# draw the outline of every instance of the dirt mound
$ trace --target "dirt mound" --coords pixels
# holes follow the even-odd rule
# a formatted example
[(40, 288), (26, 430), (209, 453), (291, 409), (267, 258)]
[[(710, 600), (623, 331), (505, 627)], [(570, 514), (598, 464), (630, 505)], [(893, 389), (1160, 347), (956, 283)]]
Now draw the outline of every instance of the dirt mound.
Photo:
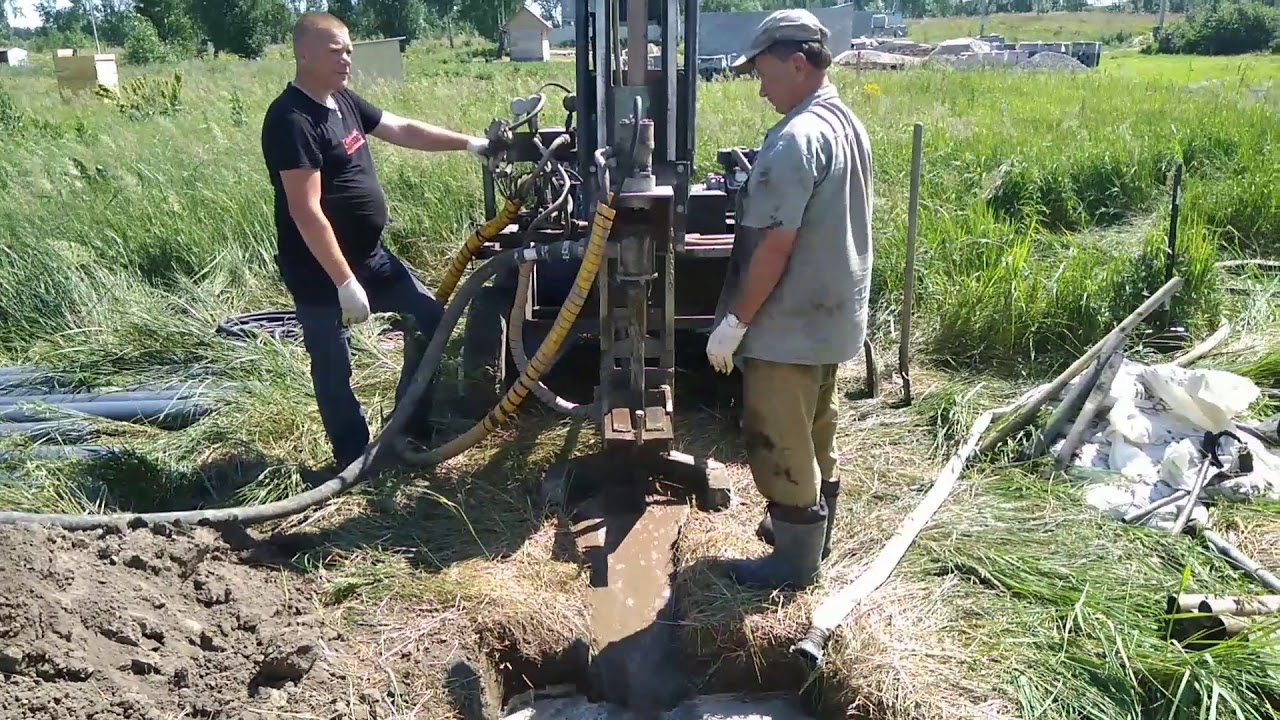
[(68, 720), (157, 720), (175, 716), (213, 720), (256, 720), (305, 709), (320, 718), (352, 716), (335, 708), (351, 691), (343, 681), (332, 682), (325, 659), (342, 635), (326, 628), (293, 591), (279, 569), (249, 566), (248, 559), (209, 529), (79, 533), (36, 527), (0, 527), (0, 703), (6, 718), (64, 718)]

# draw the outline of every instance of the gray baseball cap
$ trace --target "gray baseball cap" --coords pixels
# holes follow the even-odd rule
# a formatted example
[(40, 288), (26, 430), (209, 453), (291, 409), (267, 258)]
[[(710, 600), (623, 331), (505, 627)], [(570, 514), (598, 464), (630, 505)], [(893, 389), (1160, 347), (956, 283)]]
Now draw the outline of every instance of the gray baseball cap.
[(826, 43), (830, 36), (830, 31), (809, 11), (802, 9), (784, 9), (772, 13), (759, 24), (746, 53), (735, 60), (730, 67), (737, 75), (749, 72), (753, 69), (755, 57), (775, 43), (785, 41)]

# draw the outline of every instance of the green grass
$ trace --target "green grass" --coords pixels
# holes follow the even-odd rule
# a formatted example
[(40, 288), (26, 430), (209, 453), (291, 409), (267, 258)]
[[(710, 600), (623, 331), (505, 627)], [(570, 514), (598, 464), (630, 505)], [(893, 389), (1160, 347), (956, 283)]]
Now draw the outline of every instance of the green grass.
[[(1151, 29), (1157, 24), (1157, 16), (1149, 14), (1121, 13), (1097, 10), (1089, 12), (998, 13), (987, 16), (985, 33), (1001, 35), (1009, 42), (1032, 41), (1095, 41), (1110, 45), (1122, 45), (1139, 36), (1150, 37)], [(928, 17), (907, 22), (910, 37), (921, 42), (935, 43), (953, 38), (978, 36), (983, 25), (979, 16)], [(1181, 16), (1170, 14), (1166, 16), (1166, 22), (1171, 22)]]
[[(1276, 391), (1280, 320), (1275, 281), (1262, 272), (1214, 266), (1226, 258), (1280, 258), (1280, 126), (1269, 58), (1232, 59), (1210, 83), (1190, 74), (1186, 59), (1132, 57), (1099, 72), (1057, 76), (1011, 72), (836, 73), (833, 80), (872, 133), (876, 187), (875, 332), (886, 374), (891, 367), (901, 289), (912, 123), (926, 125), (914, 326), (918, 406), (894, 412), (871, 400), (841, 419), (849, 509), (841, 517), (843, 573), (878, 550), (950, 452), (975, 413), (1066, 365), (1163, 283), (1169, 171), (1185, 162), (1177, 273), (1187, 281), (1174, 306), (1198, 338), (1230, 319), (1238, 354), (1219, 361)], [(328, 458), (300, 347), (269, 342), (232, 343), (212, 332), (229, 315), (289, 306), (271, 265), (270, 193), (257, 144), (261, 112), (290, 76), (288, 66), (275, 57), (254, 64), (225, 60), (182, 64), (181, 103), (169, 113), (131, 115), (94, 98), (62, 102), (48, 73), (0, 73), (0, 127), (8, 148), (0, 160), (0, 364), (46, 364), (83, 381), (122, 383), (176, 376), (193, 367), (255, 385), (222, 411), (183, 433), (109, 427), (133, 453), (131, 464), (84, 468), (61, 463), (18, 466), (22, 482), (0, 482), (0, 508), (62, 510), (261, 501), (295, 493)], [(833, 671), (851, 692), (895, 717), (949, 717), (991, 700), (1015, 716), (1113, 718), (1266, 717), (1260, 697), (1280, 695), (1275, 659), (1259, 648), (1185, 654), (1160, 638), (1159, 607), (1184, 580), (1201, 589), (1239, 589), (1244, 582), (1190, 542), (1100, 522), (1081, 504), (1078, 487), (1031, 468), (976, 467), (878, 599), (832, 646)], [(525, 419), (452, 465), (346, 495), (324, 519), (334, 546), (312, 568), (334, 606), (383, 612), (386, 597), (410, 607), (474, 608), (536, 636), (540, 621), (570, 628), (571, 601), (549, 621), (537, 609), (581, 589), (550, 549), (548, 522), (527, 495), (565, 433), (540, 419)], [(480, 214), (480, 178), (475, 163), (459, 155), (426, 155), (374, 144), (395, 222), (386, 241), (432, 284)], [(410, 53), (408, 83), (361, 90), (388, 110), (476, 133), (546, 79), (571, 80), (572, 66), (479, 63), (433, 48)], [(815, 595), (792, 604), (717, 586), (695, 568), (700, 542), (710, 555), (760, 550), (748, 540), (761, 505), (747, 482), (746, 504), (728, 518), (701, 518), (686, 536), (686, 571), (705, 591), (685, 601), (698, 629), (732, 626), (704, 656), (783, 652)], [(718, 147), (755, 144), (776, 118), (748, 80), (700, 85), (697, 175), (709, 173)], [(389, 409), (400, 355), (378, 344), (374, 323), (355, 332), (355, 386), (374, 424)], [(1242, 546), (1264, 562), (1276, 562), (1277, 523), (1265, 507), (1223, 510), (1220, 521), (1242, 530)], [(741, 466), (733, 434), (710, 434), (715, 420), (693, 414), (681, 437)], [(170, 78), (173, 68), (123, 68), (125, 77)], [(1054, 39), (1026, 20), (1027, 39)], [(548, 630), (532, 645), (554, 645)]]

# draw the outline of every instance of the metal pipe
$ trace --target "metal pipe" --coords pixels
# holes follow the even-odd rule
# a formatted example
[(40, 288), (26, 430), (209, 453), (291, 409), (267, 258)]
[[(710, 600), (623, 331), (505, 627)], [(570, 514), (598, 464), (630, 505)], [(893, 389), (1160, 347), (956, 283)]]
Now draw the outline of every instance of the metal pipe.
[(1080, 413), (1076, 417), (1056, 457), (1056, 469), (1061, 470), (1068, 466), (1084, 438), (1085, 433), (1093, 422), (1110, 390), (1111, 385), (1124, 359), (1122, 348), (1125, 335), (1119, 334), (1112, 337), (1107, 348), (1097, 361), (1101, 365), (1094, 384), (1090, 389)]
[(627, 33), (627, 56), (628, 60), (627, 85), (632, 86), (645, 86), (647, 71), (647, 46), (648, 4), (647, 0), (626, 0), (628, 4)]
[(1179, 535), (1189, 520), (1207, 480), (1214, 466), (1211, 458), (1205, 458), (1190, 489), (1188, 489), (1185, 503), (1181, 508), (1170, 529), (1170, 534)]
[(901, 331), (899, 349), (899, 372), (903, 385), (904, 402), (908, 405), (912, 403), (910, 368), (910, 338), (911, 316), (914, 294), (914, 270), (916, 250), (917, 224), (921, 176), (923, 123), (918, 122), (913, 126), (912, 155), (906, 248), (906, 261), (904, 273), (904, 286), (900, 320)]
[(1265, 587), (1274, 592), (1280, 593), (1280, 580), (1273, 574), (1254, 560), (1242, 552), (1220, 535), (1214, 531), (1199, 525), (1199, 523), (1192, 521), (1187, 524), (1186, 532), (1198, 532), (1213, 549), (1238, 568), (1249, 574)]

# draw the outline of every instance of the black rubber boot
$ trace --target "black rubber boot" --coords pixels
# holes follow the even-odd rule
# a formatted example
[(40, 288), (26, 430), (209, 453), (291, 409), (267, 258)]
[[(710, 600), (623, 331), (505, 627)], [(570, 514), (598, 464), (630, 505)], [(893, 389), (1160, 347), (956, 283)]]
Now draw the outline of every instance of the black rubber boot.
[(818, 574), (825, 535), (827, 512), (825, 500), (820, 497), (818, 506), (811, 508), (798, 508), (774, 504), (769, 513), (775, 542), (773, 551), (764, 558), (729, 560), (728, 573), (735, 582), (742, 586), (766, 589), (803, 589), (813, 583)]
[[(831, 553), (831, 541), (839, 498), (840, 480), (833, 481), (823, 481), (821, 488), (821, 495), (826, 503), (828, 515), (822, 557), (824, 561)], [(774, 502), (767, 503), (765, 516), (758, 525), (756, 533), (757, 537), (770, 546), (774, 546), (774, 535), (768, 509), (773, 508)]]

